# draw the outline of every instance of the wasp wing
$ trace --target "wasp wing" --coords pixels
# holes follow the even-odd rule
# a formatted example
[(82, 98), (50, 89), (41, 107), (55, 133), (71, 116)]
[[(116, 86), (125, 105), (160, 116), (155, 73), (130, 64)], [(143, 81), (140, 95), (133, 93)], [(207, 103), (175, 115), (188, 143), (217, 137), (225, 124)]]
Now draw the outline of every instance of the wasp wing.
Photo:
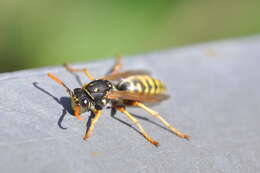
[(165, 94), (160, 94), (152, 95), (141, 93), (132, 93), (128, 91), (111, 91), (105, 96), (109, 99), (114, 100), (127, 100), (134, 101), (145, 102), (154, 103), (159, 102), (165, 100), (169, 98), (169, 95)]
[(113, 74), (109, 74), (103, 77), (102, 79), (107, 80), (117, 80), (122, 78), (126, 78), (130, 76), (137, 75), (147, 75), (151, 74), (147, 71), (143, 70), (130, 70), (128, 71), (120, 72)]

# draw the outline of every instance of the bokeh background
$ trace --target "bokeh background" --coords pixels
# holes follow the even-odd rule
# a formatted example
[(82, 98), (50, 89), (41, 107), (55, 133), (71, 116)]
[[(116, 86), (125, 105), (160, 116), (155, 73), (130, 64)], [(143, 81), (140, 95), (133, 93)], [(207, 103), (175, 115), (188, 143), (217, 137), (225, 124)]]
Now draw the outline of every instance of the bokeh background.
[(100, 59), (113, 56), (118, 53), (125, 55), (130, 55), (166, 49), (194, 43), (252, 35), (260, 33), (260, 0), (120, 0), (40, 0), (0, 0), (0, 72), (13, 71), (28, 68), (62, 64), (66, 62), (72, 63)]

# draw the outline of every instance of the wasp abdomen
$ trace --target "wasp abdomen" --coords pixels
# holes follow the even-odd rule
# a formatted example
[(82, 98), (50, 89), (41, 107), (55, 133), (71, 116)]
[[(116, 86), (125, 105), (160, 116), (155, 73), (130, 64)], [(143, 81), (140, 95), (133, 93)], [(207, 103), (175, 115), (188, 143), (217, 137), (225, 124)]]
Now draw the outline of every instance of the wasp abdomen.
[(133, 92), (148, 94), (161, 94), (165, 92), (165, 87), (163, 83), (159, 80), (153, 78), (147, 75), (134, 75), (136, 76), (131, 76), (127, 78), (122, 79), (119, 83), (117, 87), (119, 90), (123, 90)]

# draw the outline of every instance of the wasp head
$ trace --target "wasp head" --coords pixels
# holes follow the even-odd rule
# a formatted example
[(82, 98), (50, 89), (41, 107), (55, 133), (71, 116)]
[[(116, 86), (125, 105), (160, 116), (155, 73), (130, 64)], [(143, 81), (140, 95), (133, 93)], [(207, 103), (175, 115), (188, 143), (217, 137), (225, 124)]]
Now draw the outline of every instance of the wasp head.
[(48, 76), (55, 81), (55, 82), (64, 87), (71, 98), (71, 104), (73, 111), (77, 114), (84, 113), (82, 112), (90, 111), (94, 112), (96, 110), (101, 110), (105, 106), (108, 104), (109, 100), (105, 97), (107, 92), (113, 89), (113, 84), (106, 80), (94, 80), (80, 88), (75, 88), (73, 91), (68, 88), (62, 81), (52, 74), (48, 72)]
[(82, 113), (88, 111), (93, 111), (95, 108), (95, 106), (89, 95), (84, 89), (80, 88), (76, 88), (73, 90), (73, 94), (71, 96), (71, 104), (73, 109), (75, 109), (76, 106), (79, 106), (80, 108), (80, 112)]

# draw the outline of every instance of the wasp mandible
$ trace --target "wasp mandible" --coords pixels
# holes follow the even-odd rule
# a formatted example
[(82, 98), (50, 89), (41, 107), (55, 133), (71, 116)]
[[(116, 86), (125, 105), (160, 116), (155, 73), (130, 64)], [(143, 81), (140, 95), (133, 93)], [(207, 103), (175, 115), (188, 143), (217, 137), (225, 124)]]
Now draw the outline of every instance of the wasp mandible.
[(165, 85), (161, 81), (150, 76), (149, 72), (142, 70), (130, 70), (123, 72), (119, 72), (122, 66), (121, 57), (118, 57), (114, 66), (109, 74), (99, 79), (95, 79), (86, 68), (80, 69), (73, 68), (65, 64), (64, 67), (71, 72), (84, 72), (85, 74), (91, 81), (80, 88), (75, 88), (73, 91), (65, 85), (62, 81), (52, 74), (48, 72), (48, 76), (60, 85), (64, 87), (71, 98), (71, 105), (75, 116), (80, 120), (82, 120), (80, 114), (90, 111), (90, 112), (94, 113), (94, 117), (91, 119), (91, 123), (85, 134), (83, 139), (86, 140), (90, 137), (96, 123), (102, 114), (103, 109), (108, 106), (123, 113), (137, 126), (144, 138), (154, 145), (159, 147), (159, 143), (150, 137), (143, 128), (137, 119), (126, 110), (127, 105), (141, 108), (150, 114), (154, 117), (159, 119), (162, 123), (179, 137), (189, 139), (188, 135), (182, 133), (172, 126), (158, 113), (145, 105), (147, 103), (158, 103), (170, 97), (166, 93)]

